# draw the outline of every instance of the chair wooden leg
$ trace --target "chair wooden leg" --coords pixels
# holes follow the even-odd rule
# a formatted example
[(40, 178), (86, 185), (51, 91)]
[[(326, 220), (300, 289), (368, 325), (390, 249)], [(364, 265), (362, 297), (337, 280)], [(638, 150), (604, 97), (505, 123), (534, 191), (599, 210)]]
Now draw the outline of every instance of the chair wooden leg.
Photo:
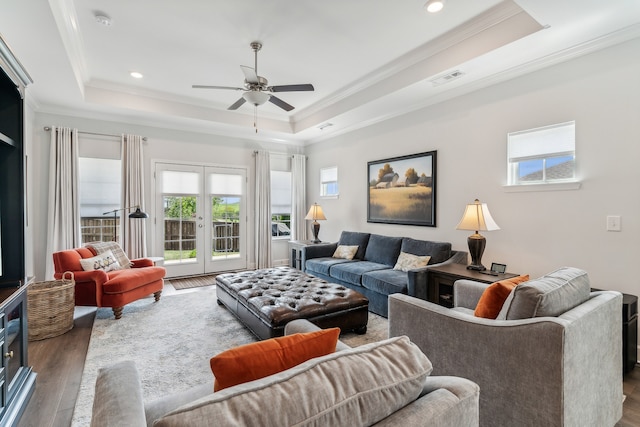
[(115, 318), (116, 319), (120, 319), (122, 315), (123, 307), (114, 307), (112, 308)]
[(153, 294), (156, 302), (160, 300), (161, 295), (162, 291), (158, 291)]

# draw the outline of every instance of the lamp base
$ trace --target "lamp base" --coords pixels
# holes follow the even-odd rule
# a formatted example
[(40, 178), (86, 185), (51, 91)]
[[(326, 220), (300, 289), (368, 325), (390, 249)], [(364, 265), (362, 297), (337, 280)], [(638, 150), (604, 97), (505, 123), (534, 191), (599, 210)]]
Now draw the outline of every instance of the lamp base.
[(313, 243), (321, 243), (321, 241), (318, 237), (319, 230), (320, 228), (320, 224), (316, 221), (315, 220), (312, 224), (312, 230), (314, 238), (314, 239), (310, 241)]
[(469, 250), (472, 260), (471, 264), (467, 266), (467, 269), (477, 271), (483, 271), (487, 269), (482, 265), (481, 260), (482, 255), (484, 251), (486, 244), (486, 240), (483, 236), (478, 233), (476, 233), (468, 237), (468, 244)]

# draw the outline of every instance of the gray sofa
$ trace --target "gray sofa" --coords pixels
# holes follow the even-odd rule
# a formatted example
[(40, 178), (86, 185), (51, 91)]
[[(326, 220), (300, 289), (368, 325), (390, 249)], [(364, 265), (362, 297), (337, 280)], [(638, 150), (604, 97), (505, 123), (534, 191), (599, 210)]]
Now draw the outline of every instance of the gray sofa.
[[(401, 252), (422, 256), (430, 256), (429, 266), (450, 263), (467, 264), (467, 252), (451, 250), (451, 243), (420, 240), (404, 237), (393, 237), (359, 232), (343, 231), (338, 243), (310, 245), (302, 249), (301, 254), (303, 269), (306, 273), (334, 283), (338, 283), (362, 293), (369, 299), (369, 311), (387, 317), (388, 309), (388, 295), (396, 293), (401, 293), (427, 300), (427, 267), (414, 269), (407, 272), (393, 269)], [(353, 260), (332, 257), (338, 245), (359, 246)]]
[[(463, 427), (478, 426), (479, 387), (472, 382), (462, 378), (429, 376), (432, 367), (427, 357), (404, 336), (353, 348), (339, 342), (335, 353), (313, 359), (283, 372), (213, 393), (213, 379), (207, 384), (147, 404), (143, 403), (140, 379), (133, 361), (123, 362), (101, 369), (97, 377), (91, 427), (150, 426), (263, 426), (357, 426), (361, 425)], [(285, 330), (286, 334), (319, 330), (316, 326), (305, 320), (296, 320), (288, 324)]]
[(461, 279), (454, 284), (454, 308), (448, 308), (404, 295), (392, 295), (389, 299), (389, 336), (406, 335), (428, 355), (434, 366), (433, 374), (462, 376), (480, 385), (480, 426), (540, 426), (613, 426), (622, 416), (622, 328), (621, 321), (622, 295), (614, 291), (590, 292), (588, 277), (582, 270), (563, 268), (545, 276), (517, 285), (506, 300), (498, 317), (504, 320), (474, 317), (473, 310), (488, 285)]

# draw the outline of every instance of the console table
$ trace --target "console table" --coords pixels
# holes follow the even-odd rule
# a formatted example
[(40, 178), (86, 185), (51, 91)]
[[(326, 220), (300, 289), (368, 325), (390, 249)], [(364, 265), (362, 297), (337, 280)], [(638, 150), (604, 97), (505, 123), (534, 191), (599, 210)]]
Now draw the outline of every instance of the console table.
[(505, 273), (495, 275), (490, 275), (485, 272), (476, 271), (467, 269), (465, 265), (456, 263), (452, 263), (433, 267), (427, 267), (427, 279), (426, 300), (449, 308), (453, 307), (453, 289), (455, 281), (463, 279), (467, 279), (485, 283), (492, 283), (501, 280), (519, 276), (517, 274)]

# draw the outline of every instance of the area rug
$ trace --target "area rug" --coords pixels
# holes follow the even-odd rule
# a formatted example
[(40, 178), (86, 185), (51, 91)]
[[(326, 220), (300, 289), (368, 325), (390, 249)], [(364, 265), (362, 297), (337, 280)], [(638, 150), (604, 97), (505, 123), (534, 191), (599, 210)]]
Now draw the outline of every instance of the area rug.
[(207, 286), (215, 285), (215, 278), (218, 274), (209, 274), (211, 275), (198, 276), (181, 278), (171, 279), (165, 279), (165, 283), (173, 286), (176, 290), (180, 290), (189, 289)]
[[(152, 298), (146, 298), (125, 306), (121, 320), (114, 320), (111, 308), (98, 308), (91, 336), (80, 388), (73, 415), (72, 426), (82, 427), (90, 425), (95, 382), (99, 368), (123, 360), (135, 360), (142, 382), (144, 401), (151, 401), (170, 393), (176, 393), (200, 384), (212, 383), (213, 379), (208, 359), (224, 350), (257, 340), (254, 336), (223, 307), (216, 303), (215, 288), (202, 288), (188, 293), (165, 296), (156, 304)], [(384, 339), (388, 337), (387, 320), (369, 312), (368, 332), (362, 336), (352, 333), (343, 334), (340, 339), (352, 347)]]

